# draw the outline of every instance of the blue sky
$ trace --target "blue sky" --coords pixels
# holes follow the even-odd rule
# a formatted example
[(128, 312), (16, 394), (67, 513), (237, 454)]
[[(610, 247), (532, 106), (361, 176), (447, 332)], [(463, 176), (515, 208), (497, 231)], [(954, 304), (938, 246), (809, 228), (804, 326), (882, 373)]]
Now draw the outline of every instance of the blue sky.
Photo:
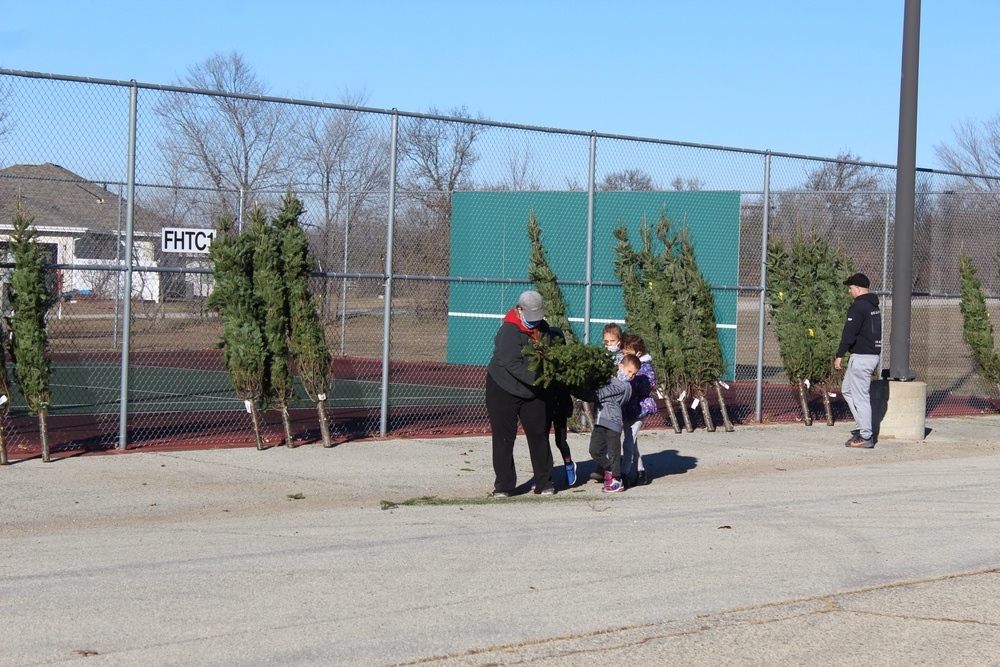
[[(493, 120), (821, 156), (850, 151), (871, 162), (896, 163), (904, 0), (615, 1), (509, 0), (501, 3), (451, 0), (247, 1), (159, 2), (0, 0), (0, 68), (153, 83), (175, 83), (188, 67), (217, 52), (240, 51), (275, 95), (337, 102), (344, 90), (369, 92), (368, 106), (416, 111), (464, 106)], [(993, 0), (929, 0), (922, 6), (917, 165), (937, 168), (933, 146), (953, 140), (953, 128), (966, 119), (985, 121), (1000, 112), (1000, 38), (1000, 3)]]

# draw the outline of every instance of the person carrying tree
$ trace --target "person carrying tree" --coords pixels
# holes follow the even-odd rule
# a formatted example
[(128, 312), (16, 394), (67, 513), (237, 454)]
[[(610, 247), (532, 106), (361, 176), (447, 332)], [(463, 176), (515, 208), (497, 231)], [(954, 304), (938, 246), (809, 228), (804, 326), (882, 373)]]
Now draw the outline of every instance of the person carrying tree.
[(849, 309), (834, 363), (836, 370), (842, 370), (842, 359), (845, 353), (850, 353), (842, 387), (842, 393), (856, 422), (856, 428), (844, 446), (869, 449), (874, 447), (870, 393), (872, 376), (879, 362), (881, 349), (881, 313), (877, 296), (869, 292), (870, 280), (864, 273), (855, 273), (844, 281), (854, 301)]
[(493, 355), (487, 367), (485, 399), (492, 434), (493, 462), (495, 477), (493, 497), (506, 498), (513, 494), (517, 483), (513, 452), (519, 420), (526, 437), (536, 486), (535, 494), (552, 495), (556, 492), (552, 482), (553, 459), (548, 439), (548, 424), (544, 389), (535, 385), (536, 373), (531, 370), (522, 350), (548, 332), (549, 326), (545, 320), (542, 295), (534, 290), (527, 290), (520, 295), (516, 306), (507, 313), (495, 337)]

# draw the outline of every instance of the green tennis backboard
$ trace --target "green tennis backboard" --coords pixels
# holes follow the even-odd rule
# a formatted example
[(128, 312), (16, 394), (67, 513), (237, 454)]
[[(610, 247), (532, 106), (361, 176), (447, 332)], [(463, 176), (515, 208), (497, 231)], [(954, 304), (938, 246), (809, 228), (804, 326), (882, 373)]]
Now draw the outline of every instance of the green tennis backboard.
[[(530, 255), (527, 224), (532, 208), (539, 223), (549, 262), (560, 281), (586, 281), (588, 198), (587, 192), (464, 192), (452, 194), (451, 275), (455, 277), (526, 280)], [(740, 192), (600, 192), (594, 194), (594, 214), (592, 282), (616, 282), (613, 230), (624, 221), (634, 246), (640, 248), (639, 231), (643, 218), (654, 224), (662, 214), (689, 228), (699, 268), (711, 286), (736, 286), (738, 278)], [(491, 356), (493, 339), (505, 313), (515, 305), (519, 294), (531, 286), (524, 283), (452, 282), (449, 303), (447, 358), (448, 363), (485, 365)], [(620, 287), (592, 286), (590, 342), (599, 341), (605, 322), (624, 322), (625, 315)], [(735, 362), (737, 293), (733, 290), (714, 290), (716, 318), (730, 380)], [(582, 338), (586, 291), (584, 285), (561, 285), (575, 332)]]

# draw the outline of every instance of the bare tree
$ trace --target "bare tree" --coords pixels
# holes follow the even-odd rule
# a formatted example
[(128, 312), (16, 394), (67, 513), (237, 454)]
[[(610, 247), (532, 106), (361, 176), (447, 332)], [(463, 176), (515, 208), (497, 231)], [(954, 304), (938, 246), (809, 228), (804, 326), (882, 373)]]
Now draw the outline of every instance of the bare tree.
[[(443, 274), (448, 271), (451, 210), (451, 192), (473, 188), (467, 172), (481, 159), (475, 144), (488, 127), (469, 121), (484, 120), (481, 116), (474, 118), (465, 107), (451, 109), (451, 117), (459, 120), (419, 117), (406, 119), (400, 134), (400, 151), (405, 162), (405, 174), (402, 180), (403, 186), (413, 195), (404, 217), (405, 223), (399, 231), (404, 235), (411, 233), (417, 235), (400, 245), (399, 264), (407, 270)], [(440, 112), (433, 107), (428, 110), (428, 115), (439, 116)]]
[[(954, 143), (935, 145), (935, 152), (939, 161), (945, 169), (969, 174), (1000, 175), (1000, 113), (989, 120), (980, 123), (972, 120), (966, 120), (954, 130)], [(976, 191), (1000, 191), (1000, 182), (988, 179), (965, 178), (965, 186)]]
[[(848, 151), (838, 156), (835, 161), (825, 162), (808, 174), (801, 189), (777, 193), (772, 232), (790, 238), (796, 229), (815, 230), (818, 235), (835, 242), (849, 237), (858, 238), (881, 239), (884, 222), (884, 193), (877, 172), (871, 167), (858, 163), (861, 159)], [(862, 259), (855, 257), (862, 270), (872, 270)]]
[(13, 127), (13, 122), (8, 109), (9, 105), (10, 89), (9, 85), (5, 84), (4, 80), (0, 77), (0, 140), (3, 140), (5, 135), (12, 131)]
[[(323, 208), (322, 226), (325, 238), (332, 239), (332, 227), (345, 211), (348, 215), (361, 211), (371, 194), (387, 191), (390, 155), (388, 130), (371, 126), (372, 115), (357, 111), (342, 109), (310, 108), (297, 126), (295, 134), (302, 172), (301, 177), (308, 190), (318, 190)], [(345, 93), (341, 101), (343, 105), (362, 106), (367, 102), (367, 93)]]
[(671, 183), (672, 188), (677, 191), (700, 191), (704, 189), (704, 183), (701, 179), (694, 177), (685, 179), (678, 175)]
[(189, 68), (187, 74), (176, 84), (208, 92), (206, 94), (170, 93), (155, 106), (155, 113), (162, 118), (166, 131), (160, 147), (196, 185), (209, 186), (216, 190), (220, 205), (239, 212), (241, 196), (244, 202), (256, 199), (262, 189), (280, 187), (288, 172), (283, 138), (289, 133), (282, 105), (242, 96), (265, 96), (269, 90), (238, 51), (227, 55), (215, 54), (203, 62)]
[[(473, 145), (487, 127), (476, 123), (419, 117), (410, 119), (405, 123), (400, 142), (401, 152), (411, 165), (408, 187), (410, 190), (448, 192), (469, 186), (467, 172), (481, 158)], [(451, 118), (472, 120), (483, 120), (482, 115), (474, 119), (465, 106), (451, 110)], [(434, 106), (428, 110), (428, 115), (435, 116), (442, 115)]]
[(648, 173), (640, 169), (629, 169), (621, 171), (608, 173), (601, 182), (597, 185), (597, 189), (601, 191), (629, 191), (633, 192), (646, 191), (654, 191), (656, 188), (652, 178)]

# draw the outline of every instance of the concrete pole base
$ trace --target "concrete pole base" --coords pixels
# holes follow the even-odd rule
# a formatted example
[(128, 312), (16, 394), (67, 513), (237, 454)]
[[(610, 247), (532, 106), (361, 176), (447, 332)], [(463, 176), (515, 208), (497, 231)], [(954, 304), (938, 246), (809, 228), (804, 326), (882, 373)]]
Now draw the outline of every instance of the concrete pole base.
[(925, 425), (927, 386), (924, 382), (908, 382), (884, 380), (876, 380), (871, 383), (871, 398), (873, 422), (873, 430), (879, 439), (923, 440), (925, 436)]

